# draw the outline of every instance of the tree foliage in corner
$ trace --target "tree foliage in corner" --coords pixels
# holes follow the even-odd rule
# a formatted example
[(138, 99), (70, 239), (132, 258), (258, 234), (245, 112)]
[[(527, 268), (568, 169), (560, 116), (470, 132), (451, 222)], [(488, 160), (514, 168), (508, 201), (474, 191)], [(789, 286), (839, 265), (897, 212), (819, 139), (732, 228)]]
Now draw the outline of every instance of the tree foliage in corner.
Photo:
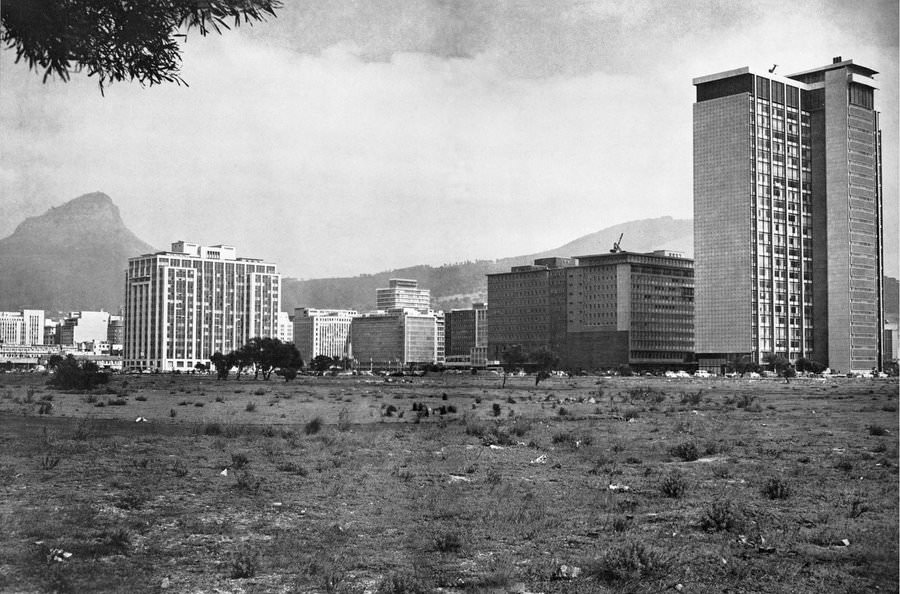
[(86, 71), (89, 76), (97, 76), (101, 89), (110, 82), (129, 80), (151, 85), (167, 82), (187, 85), (180, 75), (181, 53), (178, 38), (185, 39), (187, 30), (197, 29), (202, 36), (245, 23), (264, 20), (282, 6), (280, 0), (4, 0), (0, 5), (0, 43), (16, 52), (16, 62), (25, 61), (31, 69), (44, 72), (44, 83), (52, 74), (67, 82), (72, 72)]

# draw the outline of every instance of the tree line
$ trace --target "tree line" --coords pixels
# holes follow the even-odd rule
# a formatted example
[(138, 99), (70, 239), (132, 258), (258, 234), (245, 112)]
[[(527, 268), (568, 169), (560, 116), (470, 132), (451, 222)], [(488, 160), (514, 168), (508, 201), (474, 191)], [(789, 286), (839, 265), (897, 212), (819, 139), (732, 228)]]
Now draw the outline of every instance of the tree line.
[(231, 369), (236, 367), (237, 371), (236, 379), (240, 379), (241, 374), (247, 370), (252, 371), (254, 379), (258, 379), (261, 374), (265, 380), (269, 379), (273, 371), (277, 369), (285, 380), (289, 381), (295, 378), (299, 369), (303, 367), (303, 361), (300, 353), (293, 343), (285, 343), (276, 338), (262, 337), (255, 337), (238, 349), (225, 354), (218, 352), (214, 353), (210, 359), (211, 364), (215, 367), (218, 379), (227, 380)]

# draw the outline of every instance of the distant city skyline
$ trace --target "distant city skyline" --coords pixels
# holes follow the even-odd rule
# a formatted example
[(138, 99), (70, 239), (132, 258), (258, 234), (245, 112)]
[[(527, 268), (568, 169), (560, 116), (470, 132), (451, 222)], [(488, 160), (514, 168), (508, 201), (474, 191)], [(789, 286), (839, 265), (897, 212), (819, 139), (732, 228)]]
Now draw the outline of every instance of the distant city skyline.
[(193, 31), (184, 47), (183, 75), (191, 87), (114, 84), (101, 97), (95, 80), (78, 74), (68, 83), (48, 81), (15, 61), (13, 51), (0, 51), (0, 237), (8, 236), (19, 222), (80, 195), (98, 190), (110, 195), (137, 236), (161, 249), (176, 237), (240, 245), (247, 252), (280, 264), (284, 275), (305, 278), (354, 275), (413, 265), (502, 257), (550, 248), (616, 223), (663, 215), (692, 217), (691, 113), (694, 77), (743, 65), (789, 73), (824, 64), (839, 55), (879, 70), (875, 100), (884, 133), (885, 273), (897, 277), (898, 11), (896, 2), (868, 2), (851, 6), (839, 1), (726, 3), (699, 1), (673, 8), (660, 2), (599, 3), (436, 3), (374, 2), (365, 5), (339, 0), (322, 7), (287, 3), (275, 20), (204, 39)]

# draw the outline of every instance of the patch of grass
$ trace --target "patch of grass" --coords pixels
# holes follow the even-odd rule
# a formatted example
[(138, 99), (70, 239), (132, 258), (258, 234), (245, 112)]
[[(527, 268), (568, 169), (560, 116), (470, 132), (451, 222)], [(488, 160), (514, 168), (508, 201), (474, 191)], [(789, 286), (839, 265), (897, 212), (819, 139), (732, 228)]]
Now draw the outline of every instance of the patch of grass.
[(711, 531), (736, 531), (741, 529), (743, 525), (743, 519), (733, 504), (730, 499), (716, 499), (703, 510), (700, 520), (700, 525), (704, 530)]
[(262, 396), (266, 395), (266, 391), (265, 390), (260, 388), (254, 391), (253, 390), (253, 395)]
[(242, 548), (237, 551), (232, 555), (229, 566), (230, 569), (229, 574), (230, 579), (243, 579), (255, 577), (259, 569), (260, 564), (258, 551)]
[(888, 430), (884, 427), (880, 425), (876, 424), (872, 424), (867, 426), (867, 430), (869, 435), (876, 436), (882, 436), (887, 434)]
[(247, 412), (252, 412), (256, 411), (257, 407), (256, 403), (252, 401), (251, 401), (249, 402), (248, 402), (245, 408), (246, 413)]
[(203, 435), (216, 436), (223, 434), (223, 429), (221, 424), (216, 422), (206, 423), (203, 427)]
[(107, 398), (107, 405), (112, 406), (122, 406), (127, 405), (127, 401), (123, 398)]
[(240, 452), (236, 453), (231, 453), (232, 467), (235, 469), (241, 469), (247, 466), (250, 461), (248, 457), (245, 453)]
[(56, 467), (60, 462), (60, 457), (49, 454), (45, 454), (45, 455), (41, 457), (40, 465), (43, 470), (50, 470)]
[(375, 594), (425, 594), (432, 591), (432, 588), (423, 583), (419, 578), (402, 573), (393, 573), (383, 578), (379, 583), (375, 590)]
[(434, 550), (443, 553), (455, 553), (460, 551), (462, 547), (462, 538), (459, 532), (454, 530), (449, 530), (440, 533), (434, 537), (433, 542)]
[(761, 489), (761, 494), (771, 500), (782, 500), (787, 499), (792, 495), (793, 491), (792, 487), (784, 480), (778, 477), (770, 477), (763, 485)]
[(315, 417), (304, 425), (304, 433), (307, 435), (311, 435), (319, 433), (323, 425), (323, 420), (319, 417)]
[(262, 486), (262, 479), (256, 476), (248, 470), (240, 470), (235, 473), (236, 481), (236, 488), (239, 490), (253, 495), (258, 494)]
[(669, 449), (669, 454), (674, 457), (679, 458), (684, 461), (689, 462), (697, 460), (699, 457), (699, 451), (695, 443), (691, 441), (692, 442), (683, 442)]
[(660, 491), (667, 497), (672, 498), (681, 498), (685, 493), (687, 489), (687, 482), (683, 476), (677, 472), (671, 472), (662, 479), (659, 486)]
[(669, 563), (659, 551), (639, 541), (631, 541), (611, 547), (603, 556), (589, 564), (584, 574), (600, 581), (613, 584), (646, 579), (666, 574), (669, 569)]

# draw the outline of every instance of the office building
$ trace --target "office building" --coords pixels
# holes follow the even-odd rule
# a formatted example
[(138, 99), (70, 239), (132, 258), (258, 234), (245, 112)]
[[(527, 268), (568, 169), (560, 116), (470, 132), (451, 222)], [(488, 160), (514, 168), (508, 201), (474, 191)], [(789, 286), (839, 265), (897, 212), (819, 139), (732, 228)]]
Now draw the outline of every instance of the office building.
[(293, 323), (293, 340), (303, 359), (307, 364), (318, 356), (322, 355), (338, 359), (342, 359), (350, 356), (350, 342), (351, 322), (359, 313), (353, 310), (302, 308), (296, 308)]
[(108, 322), (107, 341), (110, 345), (119, 345), (119, 349), (124, 343), (125, 328), (124, 325), (124, 316), (111, 315)]
[(125, 368), (172, 370), (192, 369), (197, 363), (207, 363), (215, 352), (228, 353), (239, 348), (255, 337), (278, 337), (278, 315), (281, 309), (281, 278), (275, 264), (256, 259), (238, 258), (234, 247), (221, 245), (207, 246), (185, 242), (175, 242), (170, 251), (144, 255), (130, 259), (126, 275), (125, 340)]
[(804, 356), (841, 371), (869, 370), (880, 365), (882, 319), (882, 213), (881, 146), (878, 112), (874, 111), (875, 70), (836, 57), (830, 65), (787, 76), (741, 68), (694, 79), (694, 221), (696, 281), (696, 350), (701, 367), (715, 368), (746, 356), (759, 363), (775, 354), (794, 360)]
[(569, 369), (596, 369), (628, 364), (637, 368), (665, 368), (686, 366), (693, 361), (693, 262), (676, 252), (660, 251), (643, 254), (617, 251), (605, 254), (536, 260), (534, 265), (514, 267), (510, 272), (488, 275), (488, 300), (490, 304), (490, 331), (488, 335), (488, 357), (501, 360), (507, 350), (517, 346), (526, 355), (547, 348), (560, 358), (560, 366)]
[(417, 280), (406, 279), (390, 279), (388, 288), (376, 288), (376, 310), (383, 310), (411, 308), (423, 313), (430, 310), (430, 289), (419, 289)]
[(0, 344), (28, 346), (44, 344), (44, 336), (45, 314), (43, 310), (26, 309), (18, 312), (0, 312)]
[(465, 364), (474, 367), (485, 367), (487, 363), (488, 329), (488, 312), (487, 305), (483, 303), (473, 303), (470, 309), (453, 309), (445, 315), (445, 352), (449, 362)]
[(358, 367), (363, 368), (398, 369), (405, 367), (437, 363), (438, 352), (437, 345), (437, 319), (434, 313), (422, 313), (412, 308), (405, 308), (365, 313), (353, 318), (351, 323), (352, 353)]

